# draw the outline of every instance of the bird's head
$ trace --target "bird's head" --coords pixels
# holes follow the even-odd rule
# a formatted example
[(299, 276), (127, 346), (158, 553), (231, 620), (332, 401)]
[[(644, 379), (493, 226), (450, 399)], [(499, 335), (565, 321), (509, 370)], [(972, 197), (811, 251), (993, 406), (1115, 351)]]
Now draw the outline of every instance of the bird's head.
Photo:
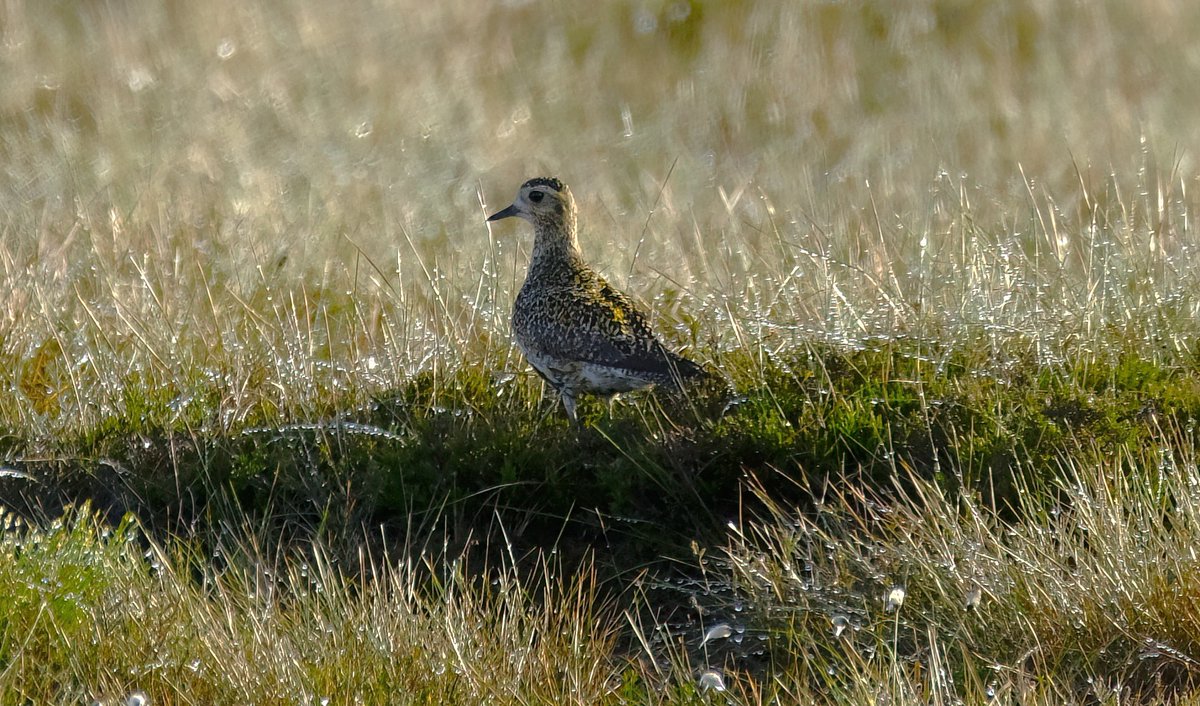
[(546, 227), (574, 231), (576, 207), (570, 191), (559, 179), (550, 177), (540, 177), (528, 180), (521, 186), (513, 203), (506, 208), (490, 216), (487, 221), (495, 221), (511, 217), (523, 218), (531, 223), (539, 230)]

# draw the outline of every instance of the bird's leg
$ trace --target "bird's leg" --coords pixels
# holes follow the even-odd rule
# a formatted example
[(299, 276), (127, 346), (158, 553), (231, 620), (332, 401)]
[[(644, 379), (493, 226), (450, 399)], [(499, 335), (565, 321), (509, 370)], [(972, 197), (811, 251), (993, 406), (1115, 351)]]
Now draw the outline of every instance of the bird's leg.
[(615, 403), (619, 395), (615, 393), (608, 396), (607, 401), (608, 415), (611, 419), (613, 417), (615, 409)]
[(564, 408), (568, 417), (572, 423), (578, 423), (576, 412), (576, 402), (573, 394), (560, 390), (561, 397)]

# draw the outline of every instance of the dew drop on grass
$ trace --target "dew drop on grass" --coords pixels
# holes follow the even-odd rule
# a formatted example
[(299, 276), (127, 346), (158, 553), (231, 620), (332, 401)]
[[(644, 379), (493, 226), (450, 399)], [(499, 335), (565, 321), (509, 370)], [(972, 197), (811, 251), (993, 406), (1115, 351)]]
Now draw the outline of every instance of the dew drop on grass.
[(701, 673), (698, 680), (698, 685), (701, 691), (713, 690), (719, 692), (727, 690), (722, 675), (718, 670), (709, 669)]
[(629, 138), (633, 136), (633, 128), (631, 108), (626, 104), (622, 104), (621, 113), (622, 124), (624, 129), (623, 136)]
[(634, 25), (635, 31), (639, 34), (648, 34), (654, 32), (657, 28), (657, 18), (653, 13), (646, 9), (641, 9), (634, 14)]
[(718, 623), (707, 630), (701, 642), (701, 646), (713, 640), (728, 638), (733, 632), (731, 626), (726, 623)]
[(134, 92), (140, 92), (150, 87), (155, 83), (155, 79), (152, 73), (146, 67), (136, 67), (127, 74), (127, 86)]
[(835, 637), (839, 637), (846, 629), (849, 625), (849, 621), (844, 615), (837, 615), (832, 618), (833, 633)]
[(673, 3), (668, 10), (667, 16), (670, 21), (676, 23), (686, 20), (691, 15), (691, 3), (682, 1)]

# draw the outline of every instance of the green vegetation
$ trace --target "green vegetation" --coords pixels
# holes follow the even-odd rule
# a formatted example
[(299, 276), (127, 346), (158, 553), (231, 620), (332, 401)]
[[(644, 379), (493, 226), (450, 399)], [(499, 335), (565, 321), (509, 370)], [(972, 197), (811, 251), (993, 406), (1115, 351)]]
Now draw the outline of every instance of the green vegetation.
[[(47, 447), (13, 436), (13, 469), (35, 480), (42, 490), (28, 499), (41, 504), (50, 490), (69, 500), (88, 499), (105, 510), (136, 510), (145, 524), (178, 533), (204, 515), (211, 505), (232, 505), (238, 514), (286, 508), (295, 530), (315, 526), (405, 525), (411, 516), (444, 514), (463, 527), (499, 511), (507, 524), (523, 527), (527, 548), (547, 547), (548, 539), (590, 537), (603, 529), (609, 546), (658, 554), (685, 549), (693, 538), (710, 536), (744, 508), (738, 488), (747, 473), (757, 474), (772, 498), (804, 503), (809, 488), (854, 479), (867, 487), (887, 488), (900, 468), (937, 480), (949, 491), (964, 487), (986, 491), (988, 503), (1005, 510), (1017, 504), (1016, 488), (1023, 482), (1045, 482), (1060, 475), (1063, 456), (1101, 462), (1117, 453), (1195, 439), (1194, 420), (1200, 417), (1200, 367), (1152, 363), (1132, 352), (1080, 366), (1040, 366), (1032, 355), (1001, 361), (901, 339), (852, 350), (818, 345), (760, 366), (757, 380), (734, 380), (744, 394), (699, 390), (687, 399), (645, 394), (617, 404), (611, 414), (599, 401), (587, 406), (587, 428), (572, 427), (532, 374), (499, 382), (477, 367), (415, 377), (399, 390), (362, 408), (314, 422), (213, 432), (219, 406), (179, 424), (168, 405), (130, 399), (137, 416), (114, 416), (99, 427)], [(603, 527), (602, 518), (617, 516), (633, 524), (621, 530)]]
[[(617, 2), (598, 7), (565, 3), (216, 2), (200, 3), (9, 2), (0, 11), (0, 441), (0, 703), (120, 703), (140, 691), (153, 703), (701, 704), (706, 703), (1200, 703), (1199, 467), (1200, 363), (1196, 52), (1200, 7), (1181, 2)], [(527, 232), (482, 221), (525, 177), (561, 175), (580, 199), (583, 251), (622, 289), (642, 296), (667, 340), (726, 375), (733, 389), (631, 395), (613, 407), (585, 399), (583, 427), (572, 427), (512, 347), (506, 319), (528, 255)]]

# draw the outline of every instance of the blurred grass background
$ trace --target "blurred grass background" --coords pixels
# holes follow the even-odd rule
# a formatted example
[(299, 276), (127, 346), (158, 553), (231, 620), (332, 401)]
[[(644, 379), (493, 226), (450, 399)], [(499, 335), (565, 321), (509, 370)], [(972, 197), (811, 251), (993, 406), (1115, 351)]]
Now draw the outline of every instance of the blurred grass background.
[(772, 352), (817, 337), (852, 343), (877, 334), (1020, 330), (1052, 341), (1114, 328), (1169, 341), (1196, 321), (1195, 162), (1199, 9), (1187, 3), (930, 2), (617, 2), (597, 10), (580, 3), (263, 3), (13, 2), (2, 9), (0, 106), (0, 272), (7, 294), (0, 309), (0, 355), (10, 373), (0, 423), (46, 434), (93, 423), (119, 409), (128, 386), (177, 389), (176, 408), (205, 391), (220, 398), (226, 421), (310, 415), (326, 401), (394, 387), (417, 371), (475, 360), (507, 373), (525, 368), (510, 347), (506, 315), (525, 266), (529, 233), (504, 225), (491, 233), (481, 219), (529, 176), (554, 173), (570, 183), (581, 202), (585, 251), (611, 278), (652, 303), (674, 343), (698, 345), (703, 359), (734, 349)]

